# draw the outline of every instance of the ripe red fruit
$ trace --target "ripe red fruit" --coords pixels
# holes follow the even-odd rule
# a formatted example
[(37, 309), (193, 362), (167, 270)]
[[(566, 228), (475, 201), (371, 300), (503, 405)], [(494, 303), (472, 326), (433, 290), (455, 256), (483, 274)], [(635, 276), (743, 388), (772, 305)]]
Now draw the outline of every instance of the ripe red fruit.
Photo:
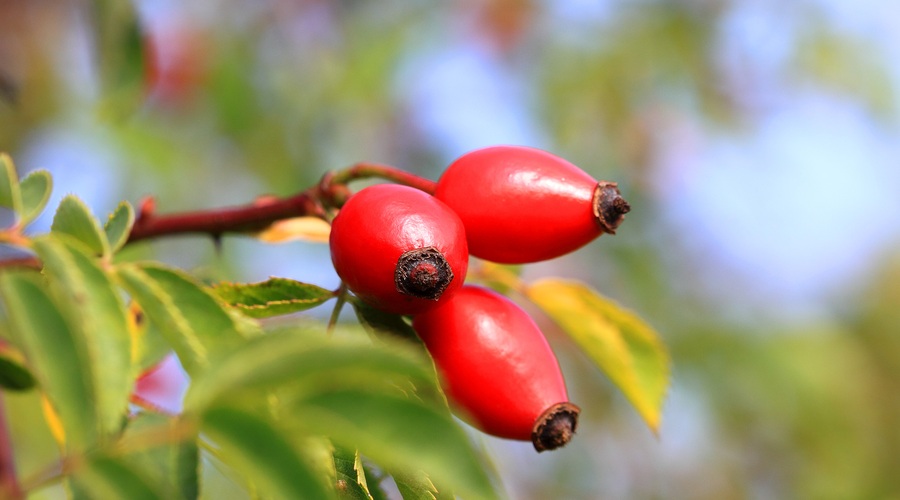
[(330, 246), (333, 264), (338, 274), (350, 290), (367, 303), (384, 311), (400, 314), (414, 314), (435, 306), (439, 299), (449, 296), (462, 285), (468, 267), (468, 252), (464, 228), (458, 216), (446, 205), (427, 193), (406, 186), (391, 184), (379, 184), (364, 189), (350, 197), (332, 223)]
[(531, 440), (538, 452), (564, 446), (575, 432), (579, 408), (568, 401), (565, 383), (555, 356), (541, 331), (528, 314), (506, 297), (484, 288), (467, 285), (442, 304), (413, 318), (413, 326), (435, 361), (444, 388), (451, 400), (463, 410), (463, 418), (470, 418), (472, 424), (491, 435), (520, 440)]
[(455, 160), (442, 175), (437, 184), (435, 195), (458, 213), (466, 228), (469, 250), (473, 256), (501, 263), (530, 263), (554, 258), (578, 249), (605, 232), (613, 234), (630, 208), (621, 196), (615, 183), (599, 182), (568, 161), (538, 149), (515, 146), (497, 146), (472, 151)]

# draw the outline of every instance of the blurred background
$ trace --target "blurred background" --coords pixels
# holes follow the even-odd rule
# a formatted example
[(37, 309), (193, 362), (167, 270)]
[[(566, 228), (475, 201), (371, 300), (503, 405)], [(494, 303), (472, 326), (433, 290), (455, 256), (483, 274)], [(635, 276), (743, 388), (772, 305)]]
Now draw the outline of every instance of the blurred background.
[[(445, 2), (288, 0), (136, 1), (0, 0), (0, 150), (12, 154), (21, 172), (44, 167), (55, 175), (55, 198), (75, 192), (99, 215), (152, 193), (161, 212), (242, 204), (261, 194), (287, 195), (306, 188), (327, 171), (362, 161), (385, 162), (434, 179), (457, 156), (484, 145), (517, 144), (546, 148), (602, 179), (616, 181), (634, 209), (619, 231), (559, 260), (525, 267), (526, 280), (549, 275), (579, 278), (643, 316), (659, 331), (673, 356), (673, 381), (658, 437), (652, 434), (617, 389), (542, 318), (583, 416), (578, 438), (561, 451), (536, 455), (530, 445), (473, 435), (492, 457), (505, 492), (514, 499), (675, 498), (900, 498), (900, 203), (900, 136), (897, 94), (900, 89), (900, 13), (892, 0), (779, 0), (458, 0)], [(155, 241), (128, 250), (219, 279), (256, 282), (274, 274), (336, 288), (327, 246), (297, 242), (270, 246), (251, 239), (226, 238), (219, 253), (208, 239), (187, 237)], [(46, 231), (52, 210), (33, 229)]]

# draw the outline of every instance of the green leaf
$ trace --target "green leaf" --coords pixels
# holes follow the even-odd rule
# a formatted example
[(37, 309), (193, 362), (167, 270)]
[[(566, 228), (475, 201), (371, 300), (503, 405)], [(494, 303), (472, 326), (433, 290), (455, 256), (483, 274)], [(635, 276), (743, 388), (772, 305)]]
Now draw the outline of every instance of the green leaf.
[(328, 436), (337, 445), (349, 448), (356, 447), (366, 456), (389, 469), (404, 470), (424, 470), (440, 484), (445, 485), (464, 498), (496, 498), (497, 496), (485, 471), (486, 467), (464, 433), (448, 413), (391, 392), (376, 392), (365, 388), (322, 386), (320, 392), (297, 400), (285, 414), (299, 429)]
[(115, 211), (111, 214), (104, 227), (105, 234), (109, 244), (111, 252), (114, 253), (121, 249), (127, 241), (135, 221), (135, 215), (132, 207), (128, 202), (124, 201), (118, 205)]
[(67, 234), (84, 244), (92, 252), (98, 255), (109, 255), (109, 244), (96, 219), (85, 204), (74, 195), (68, 195), (60, 203), (51, 226), (51, 231), (55, 233)]
[(250, 333), (246, 324), (239, 323), (226, 309), (225, 305), (198, 283), (183, 273), (155, 264), (126, 264), (118, 267), (117, 274), (127, 291), (140, 306), (149, 320), (173, 347), (187, 372), (193, 377), (211, 365), (212, 361), (242, 344), (246, 335)]
[(364, 328), (373, 338), (382, 339), (400, 339), (413, 340), (417, 343), (421, 343), (417, 335), (410, 324), (406, 322), (403, 316), (395, 314), (388, 313), (375, 308), (359, 300), (352, 300), (353, 309), (360, 323)]
[(138, 470), (123, 459), (101, 455), (92, 457), (72, 474), (72, 484), (73, 496), (76, 500), (81, 499), (97, 499), (162, 500), (168, 497), (163, 495), (155, 481), (141, 474)]
[(70, 329), (60, 310), (51, 298), (41, 278), (36, 272), (23, 273), (10, 273), (0, 276), (0, 288), (10, 320), (14, 340), (21, 347), (33, 370), (33, 374), (60, 418), (64, 429), (67, 448), (81, 450), (95, 442), (99, 432), (96, 406), (90, 402), (95, 401), (95, 391), (91, 374), (91, 361), (81, 340)]
[(125, 414), (137, 371), (132, 362), (132, 344), (125, 304), (120, 292), (94, 258), (86, 254), (80, 247), (50, 235), (35, 238), (34, 245), (35, 251), (44, 263), (44, 272), (57, 303), (89, 364), (82, 367), (93, 387), (91, 403), (95, 405), (102, 436), (107, 437), (119, 432)]
[(20, 214), (20, 224), (26, 225), (39, 216), (46, 206), (52, 190), (52, 178), (49, 172), (42, 170), (37, 170), (30, 173), (20, 181), (20, 185), (22, 208)]
[(282, 278), (271, 278), (267, 281), (251, 284), (221, 283), (212, 288), (213, 292), (219, 296), (222, 300), (249, 316), (255, 318), (262, 318), (302, 311), (315, 307), (334, 297), (333, 292), (315, 285)]
[(10, 209), (17, 213), (20, 213), (22, 204), (17, 172), (10, 156), (4, 153), (0, 153), (0, 184), (0, 205)]
[(23, 391), (30, 389), (35, 386), (36, 381), (31, 373), (25, 365), (24, 360), (21, 354), (10, 347), (0, 342), (0, 387), (10, 390)]
[(138, 357), (138, 372), (141, 373), (153, 367), (163, 360), (165, 356), (172, 352), (172, 348), (160, 331), (156, 324), (152, 324), (143, 319), (143, 324), (138, 327), (142, 329), (136, 338)]
[(373, 500), (373, 497), (369, 490), (364, 467), (360, 456), (357, 451), (352, 451), (341, 448), (335, 450), (333, 457), (336, 474), (337, 488), (340, 497), (356, 500)]
[(664, 398), (669, 385), (670, 371), (670, 359), (666, 349), (656, 332), (635, 314), (623, 308), (582, 283), (552, 279), (537, 281), (526, 289), (527, 296), (557, 323), (581, 348), (594, 363), (604, 371), (635, 407), (648, 425), (654, 432), (658, 431)]
[(127, 448), (129, 442), (149, 442), (152, 446), (143, 448), (136, 452), (128, 454), (126, 460), (164, 490), (167, 498), (188, 499), (196, 499), (199, 494), (198, 470), (199, 466), (199, 449), (194, 435), (185, 436), (178, 426), (182, 423), (179, 419), (152, 413), (141, 413), (129, 423), (122, 441), (122, 447)]
[(298, 332), (283, 331), (271, 333), (248, 340), (240, 349), (231, 353), (193, 380), (185, 399), (185, 408), (193, 410), (202, 409), (221, 399), (236, 399), (245, 394), (260, 394), (266, 391), (288, 386), (296, 390), (310, 390), (322, 385), (349, 384), (375, 386), (412, 380), (424, 388), (432, 383), (433, 377), (422, 356), (417, 356), (404, 346), (377, 346), (353, 340), (328, 339)]
[(222, 459), (241, 473), (266, 496), (273, 498), (295, 498), (326, 499), (335, 497), (334, 490), (326, 486), (304, 456), (291, 446), (292, 435), (277, 427), (271, 422), (244, 410), (227, 407), (217, 407), (209, 410), (203, 415), (201, 427), (203, 433), (212, 440)]
[[(439, 491), (427, 474), (420, 470), (411, 470), (413, 471), (391, 472), (400, 493), (404, 500), (437, 500)], [(451, 493), (448, 498), (454, 498)]]
[(449, 413), (449, 405), (446, 397), (438, 381), (437, 369), (421, 340), (403, 316), (385, 312), (370, 306), (359, 300), (352, 300), (352, 305), (360, 323), (372, 338), (384, 342), (394, 343), (400, 341), (421, 353), (429, 362), (431, 374), (431, 384), (421, 385), (413, 388), (417, 396), (426, 401), (430, 401), (444, 407)]

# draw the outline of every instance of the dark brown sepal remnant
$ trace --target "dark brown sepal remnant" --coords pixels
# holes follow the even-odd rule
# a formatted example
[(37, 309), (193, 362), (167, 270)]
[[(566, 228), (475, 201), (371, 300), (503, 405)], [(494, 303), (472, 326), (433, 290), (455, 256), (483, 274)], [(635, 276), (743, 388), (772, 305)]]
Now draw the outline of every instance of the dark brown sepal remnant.
[(631, 208), (627, 201), (622, 197), (616, 183), (612, 182), (600, 181), (595, 189), (592, 201), (593, 212), (596, 220), (604, 232), (615, 235), (615, 231), (624, 219), (624, 215), (628, 213)]
[(572, 403), (565, 402), (555, 404), (543, 412), (536, 422), (531, 434), (531, 438), (535, 449), (539, 452), (556, 449), (563, 446), (569, 442), (575, 434), (580, 408)]
[(454, 277), (451, 267), (442, 253), (434, 247), (410, 250), (401, 255), (395, 268), (395, 284), (399, 292), (416, 297), (435, 301), (439, 299)]

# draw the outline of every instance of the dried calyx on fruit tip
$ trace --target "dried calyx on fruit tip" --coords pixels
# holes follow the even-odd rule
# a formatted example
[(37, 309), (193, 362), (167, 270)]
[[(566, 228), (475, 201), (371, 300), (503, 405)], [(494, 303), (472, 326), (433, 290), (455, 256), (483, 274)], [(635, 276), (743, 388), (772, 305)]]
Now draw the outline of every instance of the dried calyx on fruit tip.
[(612, 182), (601, 181), (596, 186), (592, 199), (593, 212), (596, 220), (604, 232), (615, 235), (615, 231), (624, 219), (624, 215), (628, 213), (631, 208), (627, 201), (622, 197), (616, 183)]
[(395, 282), (397, 290), (401, 293), (428, 300), (438, 300), (452, 281), (454, 277), (451, 267), (442, 253), (434, 247), (410, 250), (402, 254), (398, 260), (395, 270)]
[(555, 404), (543, 412), (536, 422), (532, 431), (531, 438), (535, 449), (539, 452), (556, 449), (568, 443), (575, 434), (580, 408), (572, 403), (565, 402)]

